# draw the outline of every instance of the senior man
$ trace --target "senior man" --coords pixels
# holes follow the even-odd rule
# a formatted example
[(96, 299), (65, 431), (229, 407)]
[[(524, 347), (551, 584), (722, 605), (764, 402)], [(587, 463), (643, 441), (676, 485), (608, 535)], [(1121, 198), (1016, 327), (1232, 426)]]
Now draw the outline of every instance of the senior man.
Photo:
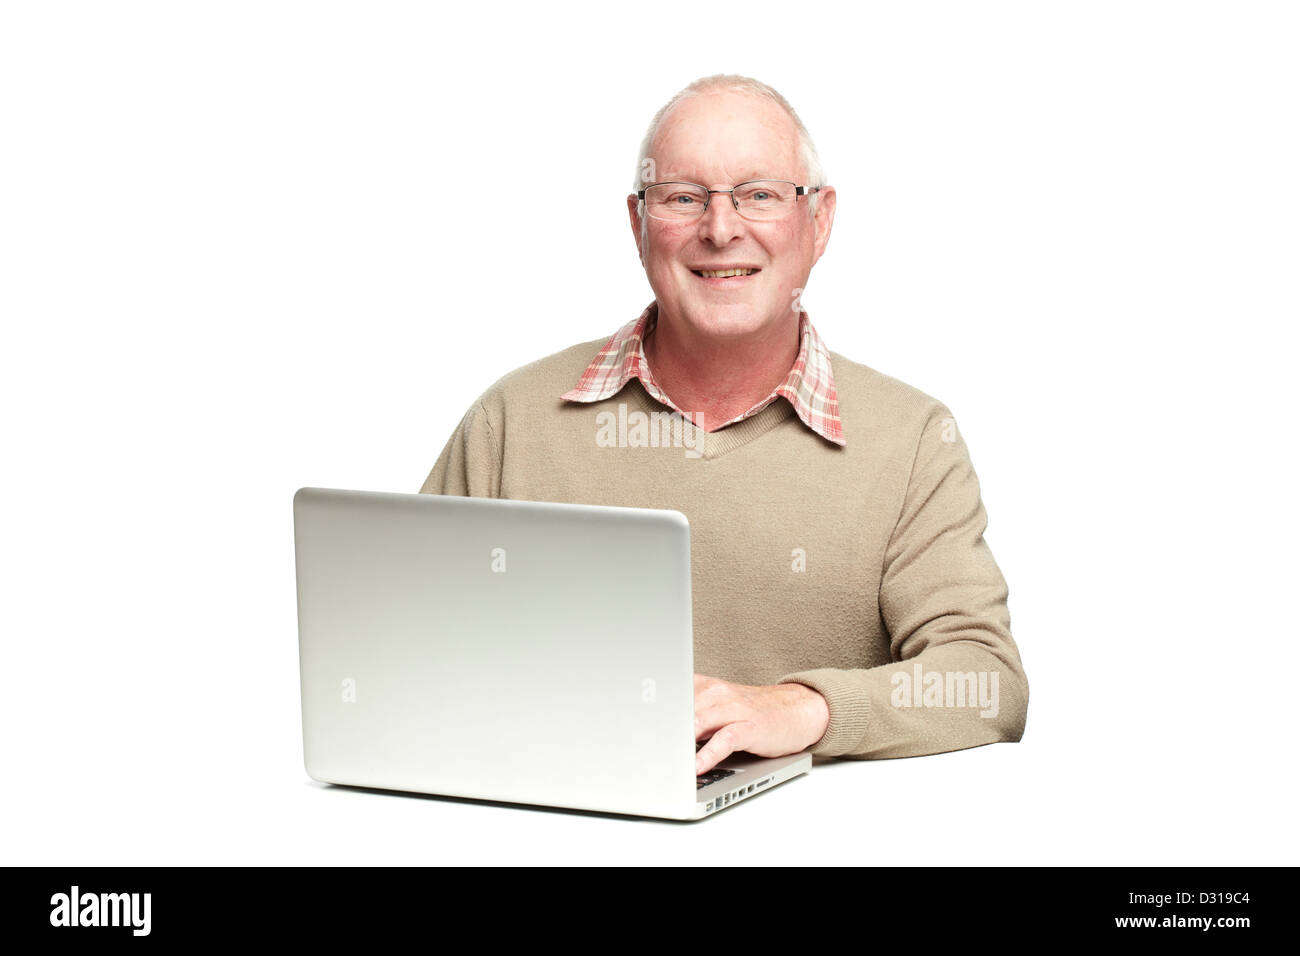
[[(948, 408), (923, 393), (827, 349), (798, 299), (830, 236), (837, 195), (824, 181), (810, 136), (788, 103), (772, 88), (745, 77), (714, 76), (692, 83), (655, 115), (642, 145), (634, 194), (626, 197), (632, 228), (655, 301), (611, 337), (577, 345), (506, 374), (471, 405), (425, 480), (420, 492), (680, 510), (691, 524), (696, 678), (697, 773), (703, 773), (734, 751), (774, 757), (811, 748), (812, 755), (867, 758), (921, 755), (1021, 739), (1026, 716), (1028, 685), (1009, 627), (1006, 584), (983, 538), (986, 516), (968, 453)], [(637, 591), (637, 567), (627, 567), (627, 611), (654, 597)]]

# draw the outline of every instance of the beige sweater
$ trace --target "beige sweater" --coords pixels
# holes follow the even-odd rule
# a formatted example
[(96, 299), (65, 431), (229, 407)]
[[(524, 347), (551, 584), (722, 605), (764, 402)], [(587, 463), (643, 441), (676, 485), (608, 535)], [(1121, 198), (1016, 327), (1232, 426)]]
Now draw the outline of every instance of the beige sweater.
[(818, 690), (829, 702), (830, 726), (811, 754), (871, 758), (931, 754), (1021, 738), (1026, 718), (1028, 685), (1009, 627), (1006, 584), (983, 537), (987, 519), (968, 452), (946, 407), (909, 386), (831, 352), (846, 445), (838, 448), (804, 425), (784, 398), (743, 421), (707, 434), (678, 418), (676, 436), (650, 413), (669, 413), (634, 379), (609, 400), (587, 404), (562, 401), (606, 338), (566, 349), (509, 373), (472, 403), (419, 491), (427, 493), (672, 509), (687, 515), (691, 528), (696, 672), (750, 685), (796, 681)]

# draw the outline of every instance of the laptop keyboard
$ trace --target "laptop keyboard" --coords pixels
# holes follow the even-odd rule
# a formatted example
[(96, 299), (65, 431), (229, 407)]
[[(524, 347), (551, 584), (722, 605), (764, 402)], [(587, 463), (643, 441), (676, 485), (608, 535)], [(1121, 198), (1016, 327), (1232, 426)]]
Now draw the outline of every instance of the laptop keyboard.
[(737, 771), (729, 769), (715, 769), (697, 777), (697, 790), (734, 774)]

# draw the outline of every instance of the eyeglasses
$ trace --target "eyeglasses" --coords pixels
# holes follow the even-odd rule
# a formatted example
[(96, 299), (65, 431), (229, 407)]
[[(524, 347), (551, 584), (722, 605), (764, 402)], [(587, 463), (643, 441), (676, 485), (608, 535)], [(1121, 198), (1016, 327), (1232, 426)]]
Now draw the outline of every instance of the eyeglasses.
[(667, 221), (681, 221), (699, 219), (708, 208), (713, 193), (728, 194), (736, 211), (744, 218), (756, 221), (779, 220), (790, 214), (797, 204), (798, 197), (818, 192), (820, 187), (800, 186), (791, 181), (759, 180), (739, 184), (729, 190), (710, 190), (698, 184), (679, 182), (655, 183), (637, 192), (638, 199), (644, 202), (646, 211), (652, 219)]

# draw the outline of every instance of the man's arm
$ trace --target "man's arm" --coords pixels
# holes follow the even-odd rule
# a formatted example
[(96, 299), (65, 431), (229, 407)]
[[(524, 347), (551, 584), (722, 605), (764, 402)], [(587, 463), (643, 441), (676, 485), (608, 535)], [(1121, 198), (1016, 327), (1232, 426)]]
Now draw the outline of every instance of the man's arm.
[(486, 394), (472, 404), (447, 442), (419, 491), (423, 493), (494, 498), (500, 497), (501, 479), (501, 450), (498, 440), (503, 424), (490, 415), (488, 398)]
[[(987, 522), (976, 476), (966, 448), (947, 409), (936, 406), (919, 437), (904, 502), (884, 557), (879, 608), (891, 639), (892, 663), (868, 669), (814, 669), (787, 675), (774, 687), (755, 689), (713, 685), (710, 702), (714, 711), (738, 722), (726, 725), (722, 716), (708, 719), (700, 732), (729, 731), (721, 746), (701, 750), (705, 770), (724, 757), (727, 750), (771, 748), (756, 730), (787, 719), (793, 726), (816, 727), (820, 709), (803, 700), (771, 694), (787, 682), (804, 685), (824, 697), (829, 714), (823, 735), (806, 741), (814, 755), (866, 758), (897, 757), (938, 753), (1022, 738), (1026, 718), (1029, 686), (1009, 626), (1006, 583), (983, 537)], [(750, 713), (743, 709), (746, 695), (756, 704)]]

